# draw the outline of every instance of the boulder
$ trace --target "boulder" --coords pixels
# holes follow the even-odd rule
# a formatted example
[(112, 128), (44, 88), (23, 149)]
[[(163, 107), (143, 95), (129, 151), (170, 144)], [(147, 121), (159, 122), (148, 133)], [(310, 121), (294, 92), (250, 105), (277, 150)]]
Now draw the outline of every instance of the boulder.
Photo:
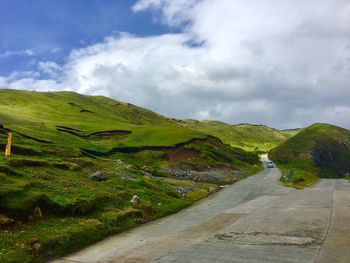
[(99, 182), (108, 180), (108, 177), (106, 173), (101, 171), (98, 171), (94, 173), (89, 176), (90, 179), (95, 181), (99, 181)]
[(136, 195), (134, 195), (130, 201), (133, 205), (135, 205), (139, 204), (140, 200), (140, 198)]
[(208, 190), (209, 194), (212, 194), (216, 192), (216, 189), (214, 187), (210, 187)]
[(118, 159), (114, 162), (116, 162), (116, 164), (121, 166), (125, 164), (124, 163), (121, 159)]
[(0, 214), (0, 226), (10, 225), (10, 224), (14, 223), (14, 220), (6, 216), (7, 215)]

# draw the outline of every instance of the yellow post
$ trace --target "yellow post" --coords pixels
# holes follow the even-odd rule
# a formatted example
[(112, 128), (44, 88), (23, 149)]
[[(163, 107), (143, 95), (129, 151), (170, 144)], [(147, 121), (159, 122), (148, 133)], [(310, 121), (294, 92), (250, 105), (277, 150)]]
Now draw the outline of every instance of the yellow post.
[(7, 157), (11, 155), (12, 138), (12, 132), (9, 132), (8, 135), (8, 141), (6, 147), (5, 154)]

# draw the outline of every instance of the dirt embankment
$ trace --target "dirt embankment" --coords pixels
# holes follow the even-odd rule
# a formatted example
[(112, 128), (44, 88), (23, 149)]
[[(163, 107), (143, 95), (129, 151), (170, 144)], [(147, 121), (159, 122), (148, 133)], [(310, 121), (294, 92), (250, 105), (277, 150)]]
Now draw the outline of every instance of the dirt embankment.
[(96, 139), (100, 138), (101, 139), (105, 138), (119, 136), (117, 137), (123, 138), (131, 134), (133, 132), (126, 130), (112, 130), (96, 132), (91, 133), (87, 134), (82, 131), (78, 129), (57, 125), (59, 126), (56, 126), (57, 131), (66, 133), (77, 136), (83, 138), (87, 138)]
[(189, 161), (194, 160), (199, 157), (200, 153), (198, 150), (184, 147), (185, 146), (182, 146), (176, 149), (170, 149), (165, 151), (165, 155), (164, 159), (171, 162), (178, 162)]
[(218, 144), (223, 145), (223, 143), (218, 138), (211, 136), (209, 136), (205, 138), (194, 138), (188, 141), (175, 144), (176, 145), (168, 146), (151, 146), (129, 147), (116, 147), (107, 152), (102, 152), (86, 149), (81, 149), (81, 150), (93, 155), (98, 156), (108, 156), (112, 155), (116, 153), (135, 153), (144, 151), (148, 150), (155, 151), (164, 151), (175, 150), (180, 148), (183, 146), (190, 144), (208, 143), (212, 143), (214, 142)]
[(318, 143), (311, 153), (310, 156), (313, 161), (318, 168), (320, 168), (319, 175), (321, 178), (325, 178), (330, 177), (323, 171), (330, 171), (335, 174), (336, 178), (344, 178), (350, 171), (350, 160), (349, 162), (350, 154), (350, 149), (349, 145), (335, 142), (333, 141), (325, 141), (321, 143)]

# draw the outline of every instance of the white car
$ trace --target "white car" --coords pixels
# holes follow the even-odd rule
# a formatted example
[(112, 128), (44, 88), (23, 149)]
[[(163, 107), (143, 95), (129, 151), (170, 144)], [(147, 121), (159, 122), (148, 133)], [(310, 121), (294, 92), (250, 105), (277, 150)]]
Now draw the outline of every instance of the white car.
[(267, 168), (274, 168), (275, 166), (273, 162), (269, 161), (267, 163)]

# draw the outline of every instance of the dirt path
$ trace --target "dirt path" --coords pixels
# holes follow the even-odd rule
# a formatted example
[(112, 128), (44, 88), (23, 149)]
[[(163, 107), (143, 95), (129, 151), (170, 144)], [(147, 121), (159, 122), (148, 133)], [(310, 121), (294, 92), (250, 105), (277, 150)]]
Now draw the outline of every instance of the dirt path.
[(320, 262), (350, 262), (350, 225), (350, 183), (344, 180), (323, 180), (313, 187), (303, 190), (298, 190), (283, 187), (278, 180), (280, 173), (277, 168), (265, 170), (258, 174), (248, 178), (176, 214), (139, 227), (123, 234), (112, 237), (55, 262), (125, 262), (129, 263), (150, 262), (164, 263), (173, 262), (191, 263), (234, 262), (247, 262), (251, 263), (260, 262)]

